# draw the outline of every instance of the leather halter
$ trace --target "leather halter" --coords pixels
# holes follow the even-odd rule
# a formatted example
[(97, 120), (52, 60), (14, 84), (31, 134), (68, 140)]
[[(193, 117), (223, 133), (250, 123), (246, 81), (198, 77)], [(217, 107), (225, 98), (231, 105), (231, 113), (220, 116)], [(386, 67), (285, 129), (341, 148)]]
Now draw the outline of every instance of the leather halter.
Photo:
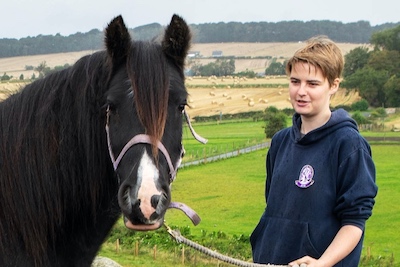
[[(110, 136), (109, 127), (109, 107), (107, 107), (107, 116), (105, 130), (106, 128), (107, 140), (108, 148), (110, 157), (113, 164), (114, 170), (116, 171), (120, 162), (127, 151), (133, 146), (141, 143), (152, 144), (150, 136), (146, 134), (139, 134), (130, 139), (120, 152), (116, 159), (112, 151)], [(195, 211), (185, 204), (178, 202), (171, 202), (168, 208), (174, 208), (178, 209), (182, 211), (190, 218), (194, 225), (199, 224), (201, 220)], [(170, 183), (174, 182), (179, 164), (175, 168), (172, 162), (170, 156), (167, 150), (163, 144), (159, 141), (157, 141), (157, 146), (164, 156), (168, 164), (170, 172)], [(190, 130), (195, 139), (203, 144), (207, 143), (208, 140), (202, 137), (195, 132), (191, 124), (190, 119), (188, 115), (184, 109), (182, 112), (184, 115)], [(184, 150), (182, 146), (182, 152)], [(183, 153), (180, 154), (183, 155)]]
[[(127, 151), (133, 146), (141, 143), (152, 144), (150, 135), (144, 134), (139, 134), (133, 137), (128, 141), (119, 154), (116, 159), (112, 151), (110, 135), (109, 128), (109, 107), (107, 107), (107, 112), (106, 125), (105, 127), (107, 136), (107, 140), (108, 148), (111, 160), (113, 164), (114, 170), (116, 171), (120, 162)], [(174, 167), (172, 161), (168, 152), (164, 145), (157, 139), (157, 146), (164, 156), (168, 164), (170, 172), (170, 183), (172, 183), (176, 176), (177, 170), (179, 166)], [(184, 109), (182, 113), (186, 116), (185, 117), (188, 125), (191, 132), (195, 139), (204, 144), (207, 143), (208, 140), (198, 135), (194, 130), (191, 124), (190, 119), (188, 115)]]

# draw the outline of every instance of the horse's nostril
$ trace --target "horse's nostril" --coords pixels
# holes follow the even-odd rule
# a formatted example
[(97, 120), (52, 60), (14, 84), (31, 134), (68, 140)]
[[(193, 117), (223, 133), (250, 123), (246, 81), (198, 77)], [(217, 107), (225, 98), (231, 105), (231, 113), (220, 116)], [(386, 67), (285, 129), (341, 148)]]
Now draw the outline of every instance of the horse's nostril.
[(151, 198), (151, 206), (155, 209), (156, 209), (160, 201), (161, 195), (153, 195)]
[(118, 195), (118, 201), (120, 206), (124, 211), (128, 213), (132, 212), (132, 207), (135, 203), (134, 199), (132, 197), (132, 188), (129, 186), (125, 185), (120, 188)]

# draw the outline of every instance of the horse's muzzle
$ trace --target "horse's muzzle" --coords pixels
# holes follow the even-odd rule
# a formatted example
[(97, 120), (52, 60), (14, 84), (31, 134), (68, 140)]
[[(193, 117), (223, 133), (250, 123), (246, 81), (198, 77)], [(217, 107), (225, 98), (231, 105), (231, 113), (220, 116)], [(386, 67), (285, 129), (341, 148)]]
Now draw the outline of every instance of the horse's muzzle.
[(118, 196), (119, 204), (125, 219), (125, 223), (126, 227), (135, 230), (155, 230), (163, 225), (165, 212), (168, 208), (170, 201), (169, 193), (156, 191), (151, 194), (146, 194), (139, 189), (128, 186), (121, 186)]

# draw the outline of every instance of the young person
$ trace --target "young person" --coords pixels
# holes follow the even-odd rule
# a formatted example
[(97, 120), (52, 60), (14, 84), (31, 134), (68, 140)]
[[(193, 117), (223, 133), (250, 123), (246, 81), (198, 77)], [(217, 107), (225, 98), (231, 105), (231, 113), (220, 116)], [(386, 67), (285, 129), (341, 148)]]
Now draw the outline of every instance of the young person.
[(342, 109), (330, 111), (330, 99), (338, 90), (344, 63), (343, 55), (335, 43), (323, 35), (309, 39), (304, 48), (297, 51), (287, 64), (286, 71), (290, 79), (289, 88), (290, 100), (295, 112), (292, 126), (276, 133), (272, 139), (266, 162), (267, 175), (265, 195), (266, 199), (266, 209), (251, 236), (252, 253), (254, 262), (276, 264), (313, 267), (320, 266), (334, 266), (357, 267), (360, 258), (366, 220), (371, 216), (377, 189), (375, 182), (375, 167), (371, 157), (371, 149), (365, 139), (360, 135), (355, 121)]

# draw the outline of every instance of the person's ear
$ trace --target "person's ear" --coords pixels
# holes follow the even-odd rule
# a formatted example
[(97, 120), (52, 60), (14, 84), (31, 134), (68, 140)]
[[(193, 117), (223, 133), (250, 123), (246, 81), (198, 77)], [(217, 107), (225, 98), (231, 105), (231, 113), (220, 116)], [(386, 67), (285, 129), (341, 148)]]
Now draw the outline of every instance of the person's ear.
[(332, 95), (336, 93), (338, 91), (340, 83), (340, 79), (338, 78), (336, 78), (331, 85), (330, 90), (330, 94)]

